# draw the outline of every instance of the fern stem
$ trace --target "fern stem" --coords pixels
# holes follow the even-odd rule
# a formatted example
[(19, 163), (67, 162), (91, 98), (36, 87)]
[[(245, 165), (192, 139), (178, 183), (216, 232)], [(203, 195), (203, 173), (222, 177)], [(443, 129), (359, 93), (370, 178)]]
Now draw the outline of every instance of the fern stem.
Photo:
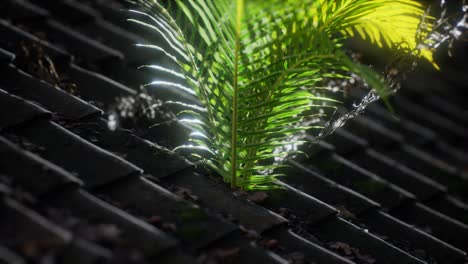
[(234, 63), (233, 98), (232, 120), (231, 139), (231, 187), (236, 189), (237, 185), (237, 137), (238, 115), (238, 97), (239, 87), (238, 87), (240, 51), (241, 47), (240, 39), (241, 35), (241, 26), (243, 14), (244, 6), (244, 0), (238, 0), (237, 3), (236, 29), (236, 37), (235, 58)]

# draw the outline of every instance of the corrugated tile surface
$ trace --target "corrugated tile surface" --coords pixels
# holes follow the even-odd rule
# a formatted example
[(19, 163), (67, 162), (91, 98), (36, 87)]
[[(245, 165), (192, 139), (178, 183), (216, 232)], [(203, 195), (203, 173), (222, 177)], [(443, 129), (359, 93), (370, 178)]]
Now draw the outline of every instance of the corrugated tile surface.
[[(1, 0), (0, 8), (0, 263), (408, 263), (466, 263), (468, 246), (468, 149), (467, 86), (450, 70), (446, 73), (415, 72), (408, 80), (399, 95), (392, 99), (397, 115), (378, 104), (369, 107), (365, 115), (355, 119), (319, 144), (304, 146), (308, 155), (290, 163), (282, 190), (250, 194), (234, 192), (218, 179), (162, 146), (175, 146), (187, 130), (170, 120), (153, 120), (163, 125), (144, 130), (132, 123), (113, 131), (109, 130), (106, 119), (117, 98), (139, 96), (139, 86), (154, 77), (150, 74), (136, 70), (137, 66), (160, 58), (131, 46), (134, 42), (155, 42), (155, 37), (125, 21), (124, 5), (115, 0)], [(168, 90), (153, 94), (155, 99), (179, 98), (183, 95)]]

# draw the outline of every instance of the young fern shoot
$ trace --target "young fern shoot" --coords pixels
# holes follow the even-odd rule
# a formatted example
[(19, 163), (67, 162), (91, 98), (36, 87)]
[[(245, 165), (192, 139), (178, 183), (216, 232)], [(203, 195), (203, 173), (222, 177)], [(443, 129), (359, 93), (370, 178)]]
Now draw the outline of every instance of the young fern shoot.
[(176, 0), (165, 2), (154, 0), (136, 0), (143, 11), (131, 10), (139, 19), (128, 19), (152, 30), (161, 37), (164, 43), (160, 45), (141, 45), (165, 56), (180, 67), (180, 72), (155, 65), (150, 68), (158, 72), (168, 73), (184, 81), (186, 85), (170, 82), (154, 82), (154, 86), (166, 85), (196, 95), (200, 105), (192, 105), (185, 102), (172, 102), (186, 107), (180, 114), (180, 121), (193, 129), (189, 144), (176, 149), (186, 149), (223, 177), (232, 187), (247, 190), (264, 190), (278, 187), (276, 180), (280, 175), (274, 172), (279, 166), (274, 159), (287, 157), (297, 152), (287, 146), (302, 143), (291, 137), (304, 131), (321, 128), (304, 125), (304, 118), (322, 117), (324, 107), (333, 107), (340, 102), (324, 95), (321, 83), (327, 78), (346, 78), (350, 72), (357, 74), (382, 96), (388, 96), (390, 92), (382, 76), (367, 66), (355, 62), (347, 56), (342, 48), (343, 40), (356, 34), (382, 47), (397, 48), (404, 46), (406, 51), (427, 59), (433, 63), (431, 50), (419, 50), (418, 41), (426, 33), (421, 31), (420, 25), (424, 20), (425, 14), (423, 6), (412, 0), (340, 0), (336, 1), (316, 0)]

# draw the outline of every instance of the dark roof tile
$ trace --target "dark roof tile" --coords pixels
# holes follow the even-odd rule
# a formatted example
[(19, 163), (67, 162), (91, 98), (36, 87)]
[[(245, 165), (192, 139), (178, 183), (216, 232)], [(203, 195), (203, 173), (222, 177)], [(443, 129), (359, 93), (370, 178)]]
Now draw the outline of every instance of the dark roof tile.
[(447, 101), (440, 97), (436, 96), (426, 96), (423, 101), (425, 106), (430, 108), (445, 116), (445, 117), (453, 119), (453, 121), (458, 122), (462, 125), (467, 126), (468, 124), (468, 110), (462, 108)]
[(0, 246), (0, 263), (7, 264), (24, 264), (26, 263), (24, 259), (18, 255), (6, 248), (2, 246)]
[(2, 130), (11, 127), (17, 126), (41, 117), (50, 118), (52, 114), (46, 110), (23, 99), (19, 97), (13, 95), (1, 89), (0, 90), (0, 130)]
[(83, 99), (100, 103), (103, 103), (107, 107), (115, 103), (116, 98), (123, 96), (135, 95), (136, 91), (129, 88), (101, 74), (87, 70), (75, 64), (72, 64), (64, 70), (77, 86), (78, 92)]
[(334, 146), (335, 150), (338, 154), (354, 154), (367, 148), (369, 144), (366, 140), (353, 134), (342, 128), (338, 129), (331, 135), (323, 140)]
[(78, 120), (94, 116), (98, 116), (102, 114), (101, 110), (68, 93), (61, 89), (38, 79), (12, 66), (8, 66), (0, 69), (0, 71), (5, 77), (0, 80), (0, 84), (6, 91), (31, 101), (37, 102), (44, 107), (52, 111), (59, 117), (69, 120)]
[(447, 191), (446, 187), (415, 171), (398, 162), (376, 150), (372, 149), (369, 149), (361, 155), (354, 156), (350, 156), (351, 160), (360, 166), (379, 175), (381, 177), (388, 181), (393, 183), (414, 194), (419, 199), (424, 201), (435, 195)]
[(88, 188), (93, 188), (127, 177), (136, 176), (142, 173), (141, 169), (119, 157), (96, 146), (54, 123), (46, 121), (32, 122), (27, 126), (15, 130), (14, 133), (23, 137), (42, 148), (41, 157), (45, 158), (68, 170), (77, 174), (79, 178), (83, 180), (85, 184)]
[(34, 3), (45, 8), (62, 20), (66, 21), (72, 24), (78, 24), (91, 23), (100, 16), (99, 13), (88, 5), (84, 4), (80, 1), (67, 0), (63, 1), (47, 0), (32, 0)]
[(391, 211), (390, 214), (405, 222), (418, 226), (422, 230), (450, 244), (463, 250), (466, 250), (466, 239), (468, 236), (468, 226), (458, 221), (444, 215), (426, 206), (419, 203), (411, 203)]
[(188, 167), (195, 166), (183, 157), (156, 144), (138, 137), (134, 135), (131, 131), (120, 129), (113, 131), (108, 129), (108, 125), (106, 121), (101, 119), (94, 122), (84, 122), (76, 124), (70, 124), (67, 128), (80, 136), (113, 153), (124, 155), (125, 159), (140, 167), (157, 178), (163, 178), (171, 175)]
[[(393, 183), (406, 190), (408, 190), (417, 196), (420, 200), (425, 200), (434, 195), (446, 191), (446, 188), (440, 184), (413, 170), (372, 148), (368, 148), (364, 152), (358, 153), (349, 153), (345, 151), (341, 153), (363, 168), (376, 173), (380, 176), (388, 181)], [(341, 144), (345, 145), (345, 146), (354, 144), (351, 142), (363, 142), (363, 139), (343, 129), (340, 129), (350, 136), (347, 138), (354, 139), (347, 143), (341, 140)], [(334, 137), (340, 137), (345, 133), (341, 133)], [(365, 145), (359, 144), (363, 147)]]
[[(102, 19), (99, 19), (90, 24), (79, 25), (77, 29), (84, 34), (100, 41), (106, 45), (125, 54), (125, 58), (127, 62), (133, 65), (141, 65), (141, 63), (149, 60), (149, 50), (136, 47), (136, 44), (145, 44), (149, 43), (137, 35), (136, 35)], [(156, 56), (158, 55), (153, 51), (150, 53)]]
[(330, 160), (325, 160), (315, 163), (324, 174), (335, 181), (356, 191), (378, 202), (385, 208), (392, 208), (408, 201), (415, 199), (414, 195), (384, 180), (377, 175), (360, 167), (354, 163), (340, 156), (336, 155)]
[(455, 176), (458, 172), (456, 168), (450, 164), (446, 163), (435, 157), (415, 147), (411, 146), (404, 146), (401, 148), (404, 152), (409, 154), (406, 157), (412, 164), (417, 164), (422, 163), (425, 165), (414, 165), (417, 169), (423, 170), (422, 167), (432, 164), (431, 169), (435, 169), (438, 170), (438, 173), (445, 174), (449, 174)]
[[(8, 185), (4, 183), (0, 183), (0, 194), (3, 198), (4, 195), (10, 195), (11, 193), (11, 189)], [(5, 175), (1, 175), (0, 173), (0, 178), (5, 179), (9, 178)]]
[(35, 195), (43, 195), (57, 190), (66, 186), (77, 186), (83, 183), (68, 172), (44, 159), (28, 151), (26, 151), (4, 138), (0, 136), (0, 153), (2, 158), (0, 160), (0, 172), (12, 178), (14, 185), (20, 186)]
[(12, 62), (15, 58), (15, 54), (12, 53), (4, 49), (0, 48), (0, 63), (8, 63)]
[(294, 160), (301, 162), (307, 160), (308, 156), (318, 156), (323, 158), (327, 157), (331, 157), (335, 152), (335, 146), (323, 140), (317, 141), (311, 136), (307, 135), (306, 138), (309, 142), (304, 144), (300, 146), (300, 150), (306, 155), (297, 155), (296, 159)]
[(266, 192), (267, 196), (257, 203), (263, 206), (279, 213), (285, 209), (289, 212), (302, 219), (302, 221), (312, 224), (317, 222), (322, 221), (326, 218), (339, 213), (336, 209), (325, 203), (285, 183), (279, 182), (279, 184), (284, 188), (279, 190)]
[(126, 181), (122, 181), (107, 187), (100, 189), (100, 193), (125, 206), (125, 207), (146, 218), (149, 222), (160, 226), (166, 223), (174, 224), (176, 227), (173, 232), (186, 243), (191, 248), (199, 249), (234, 231), (236, 227), (230, 223), (214, 217), (206, 212), (202, 209), (186, 201), (165, 189), (143, 178), (133, 178)]
[(457, 198), (450, 195), (440, 195), (428, 201), (425, 201), (424, 204), (435, 210), (453, 218), (463, 223), (468, 223), (468, 204), (462, 201)]
[[(0, 205), (2, 213), (0, 229), (0, 243), (8, 246), (27, 250), (28, 243), (44, 243), (45, 250), (49, 247), (58, 249), (64, 247), (72, 238), (71, 234), (65, 230), (53, 224), (38, 214), (22, 205), (16, 201), (9, 198), (4, 198), (1, 205)], [(41, 245), (28, 245), (31, 246), (38, 246), (40, 248)]]
[(40, 39), (33, 35), (17, 27), (12, 25), (8, 22), (0, 18), (0, 35), (2, 35), (2, 39), (0, 41), (0, 47), (13, 51), (19, 49), (18, 45), (22, 43), (27, 44), (35, 44), (41, 46), (44, 50), (46, 54), (54, 59), (63, 61), (67, 61), (71, 60), (72, 56), (60, 48)]
[(95, 264), (101, 262), (105, 262), (112, 258), (112, 252), (97, 245), (84, 240), (78, 238), (74, 238), (60, 253), (57, 260), (61, 263), (74, 264)]
[(398, 145), (403, 142), (403, 136), (400, 134), (390, 129), (375, 121), (363, 116), (361, 116), (356, 118), (349, 121), (346, 127), (349, 131), (361, 137), (366, 139), (370, 145), (374, 146), (389, 147), (387, 146), (393, 147)]
[(237, 196), (223, 183), (214, 181), (205, 176), (195, 173), (189, 169), (183, 171), (166, 178), (169, 183), (182, 188), (189, 190), (200, 199), (201, 204), (211, 209), (226, 215), (230, 215), (239, 220), (240, 224), (250, 229), (252, 229), (260, 233), (275, 226), (283, 224), (287, 222), (284, 218), (262, 207), (248, 201)]
[[(120, 27), (141, 37), (154, 44), (156, 43), (166, 45), (161, 39), (158, 34), (155, 34), (155, 31), (146, 27), (142, 27), (137, 25), (138, 24), (128, 22), (127, 19), (131, 17), (135, 18), (137, 15), (132, 15), (125, 10), (134, 9), (139, 10), (138, 6), (132, 5), (130, 6), (128, 2), (122, 1), (117, 1), (100, 0), (94, 1), (91, 5), (101, 13), (102, 17), (114, 24)], [(143, 16), (139, 16), (138, 18), (144, 21), (148, 19), (147, 17)]]
[(463, 195), (464, 191), (468, 185), (468, 179), (463, 178), (457, 168), (440, 160), (435, 157), (416, 148), (408, 145), (406, 145), (396, 151), (391, 151), (385, 152), (391, 157), (399, 162), (406, 165), (415, 170), (422, 173), (427, 177), (449, 188), (450, 191)]
[(318, 263), (345, 263), (349, 264), (353, 263), (352, 261), (328, 250), (323, 247), (309, 241), (303, 237), (295, 233), (291, 230), (286, 230), (282, 227), (278, 228), (275, 228), (264, 233), (265, 237), (270, 238), (268, 237), (274, 238), (280, 241), (280, 246), (284, 248), (288, 251), (293, 253), (283, 256), (287, 259), (290, 259), (294, 261), (294, 254), (300, 252), (299, 255), (304, 257), (307, 260), (314, 261)]
[(95, 222), (106, 224), (115, 224), (122, 233), (121, 236), (126, 239), (126, 243), (131, 243), (126, 246), (139, 248), (149, 255), (154, 256), (164, 251), (177, 245), (177, 241), (160, 230), (143, 221), (136, 218), (116, 207), (109, 204), (82, 190), (71, 191), (63, 192), (48, 200), (55, 206), (69, 210), (75, 215), (89, 219), (91, 219)]
[[(324, 241), (327, 241), (328, 246), (333, 249), (340, 250), (346, 250), (347, 247), (351, 252), (351, 258), (358, 251), (358, 255), (353, 257), (358, 260), (358, 257), (364, 257), (370, 260), (371, 259), (379, 263), (424, 263), (424, 262), (389, 244), (376, 236), (369, 233), (367, 229), (362, 229), (340, 218), (336, 218), (328, 221), (317, 227), (315, 234)], [(356, 248), (353, 250), (350, 248)]]
[(466, 254), (461, 250), (433, 237), (428, 234), (385, 213), (380, 211), (367, 216), (366, 218), (362, 218), (362, 221), (367, 225), (371, 232), (374, 232), (379, 235), (393, 241), (399, 245), (401, 245), (405, 251), (412, 253), (418, 250), (428, 251), (425, 261), (430, 262), (432, 255), (438, 263), (462, 263), (466, 256)]
[(196, 263), (200, 260), (198, 260), (194, 257), (184, 252), (179, 248), (174, 248), (167, 250), (162, 253), (156, 257), (152, 259), (149, 259), (150, 263), (171, 264), (181, 264), (192, 263)]
[(468, 129), (453, 121), (441, 115), (421, 106), (410, 101), (401, 96), (397, 96), (395, 100), (397, 106), (397, 110), (400, 114), (405, 116), (413, 120), (414, 122), (419, 123), (433, 129), (438, 133), (442, 134), (447, 135), (446, 139), (452, 142), (459, 141), (466, 143), (468, 139)]
[(292, 168), (286, 169), (285, 172), (288, 173), (288, 177), (285, 181), (303, 191), (333, 206), (339, 210), (345, 209), (356, 215), (360, 215), (366, 211), (381, 207), (379, 204), (352, 190), (337, 183), (318, 173), (307, 168), (303, 165), (294, 161), (291, 161)]
[(125, 8), (123, 4), (124, 3), (120, 1), (106, 0), (98, 0), (91, 3), (91, 7), (98, 11), (102, 16), (104, 18), (108, 20), (112, 23), (120, 27), (122, 26), (120, 25), (126, 22), (124, 21), (128, 18), (127, 13), (121, 11), (125, 10)]
[(31, 23), (27, 26), (40, 31), (44, 34), (47, 41), (56, 43), (69, 52), (76, 55), (77, 59), (82, 61), (84, 60), (93, 64), (99, 64), (100, 62), (113, 59), (120, 60), (124, 57), (122, 53), (102, 44), (95, 40), (91, 39), (68, 26), (52, 19), (51, 19), (38, 23)]
[[(207, 253), (202, 255), (199, 259), (204, 263), (209, 263), (212, 261), (217, 259), (218, 254), (226, 254), (227, 252), (228, 257), (220, 260), (221, 261), (237, 263), (246, 263), (250, 264), (263, 263), (286, 264), (289, 262), (270, 251), (266, 251), (265, 249), (254, 243), (246, 243), (243, 235), (237, 232), (216, 242), (206, 249)], [(228, 256), (230, 252), (232, 256)]]
[[(393, 130), (399, 130), (405, 139), (405, 143), (417, 147), (446, 161), (449, 163), (455, 163), (459, 164), (468, 161), (468, 155), (462, 151), (444, 141), (435, 131), (403, 117), (397, 116), (393, 116), (380, 105), (374, 104), (369, 106), (367, 110), (374, 122), (383, 122), (385, 126)], [(361, 131), (356, 130), (355, 132), (362, 135)]]
[[(341, 210), (349, 210), (352, 215), (347, 217), (349, 217), (354, 220), (356, 216), (361, 221), (367, 225), (372, 226), (376, 228), (376, 230), (369, 230), (372, 232), (376, 231), (378, 235), (383, 233), (392, 240), (399, 236), (401, 232), (405, 232), (405, 230), (400, 230), (405, 227), (406, 226), (401, 226), (401, 222), (398, 220), (391, 217), (385, 222), (380, 221), (375, 221), (375, 219), (372, 219), (372, 216), (382, 214), (382, 211), (371, 210), (367, 210), (363, 212), (355, 211), (354, 207), (348, 205)], [(336, 191), (330, 193), (329, 197), (321, 195), (320, 197), (320, 192), (312, 192), (314, 195), (318, 193), (320, 199), (329, 203), (330, 203), (330, 197), (340, 196), (340, 193)], [(416, 237), (409, 240), (411, 245), (418, 241), (419, 241)], [(358, 197), (354, 196), (348, 203), (356, 201)], [(395, 232), (394, 228), (400, 228), (399, 232)], [(456, 250), (459, 259), (460, 250)], [(289, 175), (294, 174), (292, 175), (298, 174), (291, 171)], [(343, 212), (345, 216), (350, 213)], [(440, 244), (440, 242), (436, 242), (435, 245)], [(317, 188), (321, 188), (318, 185)], [(443, 245), (444, 248), (447, 245)], [(377, 208), (376, 206), (372, 208)], [(405, 241), (409, 238), (407, 237)], [(435, 238), (430, 238), (433, 240)], [(300, 165), (296, 165), (300, 167)]]
[(33, 4), (27, 1), (23, 0), (4, 0), (0, 5), (0, 13), (3, 17), (7, 17), (11, 20), (18, 22), (22, 22), (26, 21), (28, 22), (44, 20), (50, 16), (49, 12), (47, 10)]
[[(148, 84), (160, 80), (171, 80), (171, 79), (163, 79), (168, 75), (164, 74), (155, 74), (151, 69), (137, 68), (143, 64), (160, 64), (164, 67), (164, 63), (160, 63), (156, 61), (154, 62), (150, 62), (134, 65), (127, 65), (114, 63), (110, 63), (103, 67), (103, 73), (107, 76), (109, 76), (118, 81), (133, 88)], [(196, 104), (199, 104), (196, 98), (192, 95), (178, 89), (173, 89), (173, 87), (157, 86), (148, 86), (147, 91), (153, 96), (163, 101), (167, 100), (180, 101)], [(186, 85), (179, 79), (172, 79), (174, 82)], [(141, 48), (142, 52), (147, 49)], [(154, 57), (149, 55), (147, 56)]]
[(448, 163), (451, 163), (458, 166), (462, 166), (468, 162), (468, 153), (466, 150), (459, 148), (455, 145), (448, 144), (447, 142), (442, 141), (438, 141), (433, 144), (429, 144), (423, 147), (422, 149), (434, 155)]
[(378, 104), (373, 104), (366, 109), (370, 119), (381, 122), (387, 127), (395, 131), (399, 131), (404, 137), (407, 142), (411, 144), (415, 144), (420, 145), (427, 144), (436, 140), (438, 136), (434, 131), (412, 121), (400, 116), (397, 114), (391, 114), (385, 107)]

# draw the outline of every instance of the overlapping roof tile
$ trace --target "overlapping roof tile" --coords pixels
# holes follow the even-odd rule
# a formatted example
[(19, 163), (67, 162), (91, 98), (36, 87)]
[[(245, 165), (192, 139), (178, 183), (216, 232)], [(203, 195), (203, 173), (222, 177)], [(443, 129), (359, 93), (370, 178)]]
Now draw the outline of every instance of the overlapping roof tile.
[[(116, 0), (81, 1), (71, 0), (3, 0), (0, 4), (0, 165), (0, 263), (37, 263), (45, 258), (60, 263), (368, 263), (465, 263), (468, 246), (468, 167), (466, 101), (468, 94), (459, 84), (437, 74), (432, 84), (426, 83), (425, 92), (417, 81), (426, 78), (424, 73), (417, 73), (407, 81), (406, 86), (393, 101), (400, 120), (378, 103), (369, 107), (365, 116), (354, 119), (326, 140), (303, 148), (308, 155), (289, 162), (290, 167), (284, 169), (289, 177), (282, 179), (284, 189), (252, 194), (233, 191), (216, 177), (163, 146), (173, 146), (186, 132), (177, 122), (139, 132), (137, 127), (109, 128), (106, 115), (116, 103), (116, 98), (138, 96), (140, 85), (150, 81), (153, 76), (135, 68), (148, 62), (149, 53), (130, 47), (136, 42), (155, 41), (153, 37), (123, 21), (122, 4)], [(181, 98), (181, 94), (163, 90), (152, 95), (157, 99)]]

